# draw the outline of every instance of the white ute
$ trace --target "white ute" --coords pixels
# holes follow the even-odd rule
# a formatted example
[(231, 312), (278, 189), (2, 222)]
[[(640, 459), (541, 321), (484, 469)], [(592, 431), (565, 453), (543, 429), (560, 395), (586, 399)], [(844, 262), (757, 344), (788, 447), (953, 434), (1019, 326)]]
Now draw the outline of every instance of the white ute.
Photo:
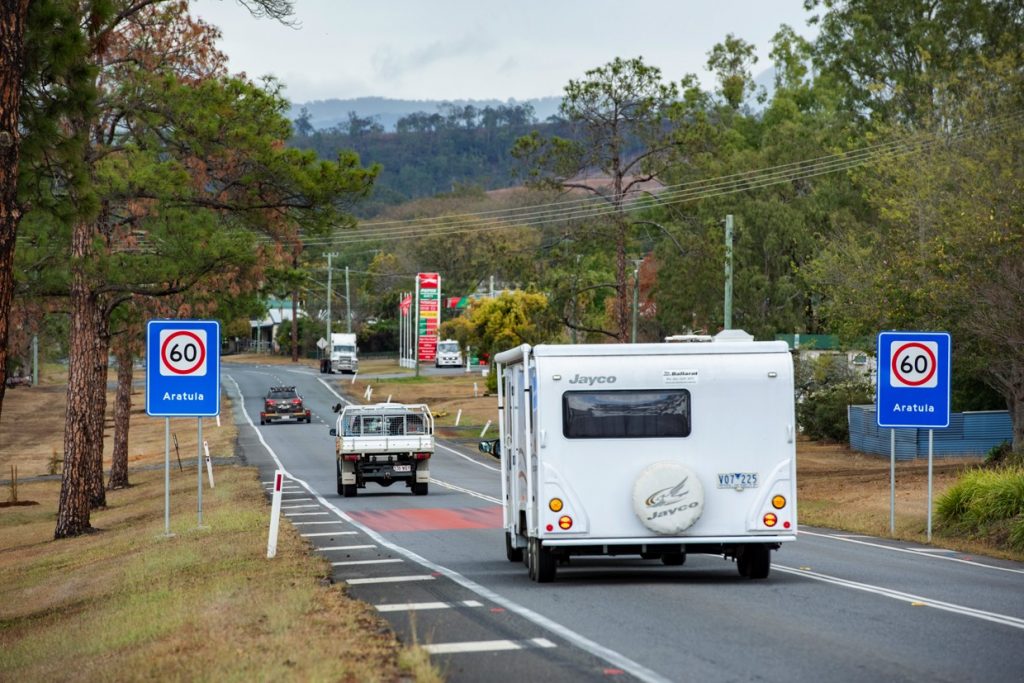
[(429, 408), (424, 404), (381, 403), (373, 405), (351, 405), (341, 408), (340, 404), (334, 407), (335, 412), (341, 411), (330, 434), (335, 437), (337, 493), (345, 497), (356, 496), (358, 488), (364, 488), (368, 481), (387, 486), (402, 480), (416, 496), (428, 494), (429, 462), (434, 450), (434, 421)]
[(669, 565), (683, 565), (688, 553), (708, 553), (736, 559), (740, 576), (765, 579), (770, 571), (770, 551), (797, 538), (797, 521), (793, 363), (785, 342), (758, 342), (743, 331), (729, 330), (712, 337), (686, 339), (690, 343), (522, 346), (497, 354), (500, 440), (481, 442), (480, 449), (501, 457), (506, 555), (510, 561), (525, 561), (533, 581), (554, 581), (557, 564), (577, 555), (637, 555)]

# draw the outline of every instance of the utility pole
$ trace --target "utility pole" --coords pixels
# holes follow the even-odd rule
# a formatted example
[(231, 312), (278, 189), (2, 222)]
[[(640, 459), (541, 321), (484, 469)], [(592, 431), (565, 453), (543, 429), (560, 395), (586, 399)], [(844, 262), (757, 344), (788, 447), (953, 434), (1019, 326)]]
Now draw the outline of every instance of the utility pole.
[(733, 282), (733, 214), (726, 215), (725, 226), (725, 281), (724, 304), (724, 329), (728, 330), (732, 328)]
[(639, 270), (642, 260), (635, 260), (634, 277), (633, 305), (632, 326), (632, 344), (637, 343), (638, 325), (639, 287)]
[(352, 320), (351, 305), (349, 283), (349, 267), (346, 265), (345, 270), (346, 306), (347, 317), (347, 332), (352, 333)]
[(332, 285), (332, 261), (333, 253), (327, 253), (327, 316), (326, 339), (328, 343), (327, 349), (328, 355), (331, 349), (331, 307)]

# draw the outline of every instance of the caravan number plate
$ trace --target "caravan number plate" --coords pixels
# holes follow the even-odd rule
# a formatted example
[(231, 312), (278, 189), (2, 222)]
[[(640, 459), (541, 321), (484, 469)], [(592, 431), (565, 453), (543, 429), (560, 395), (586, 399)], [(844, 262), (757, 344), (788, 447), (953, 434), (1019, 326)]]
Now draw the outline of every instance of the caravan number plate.
[(758, 473), (744, 472), (738, 472), (734, 473), (718, 473), (718, 488), (733, 488), (739, 490), (750, 488), (756, 488), (758, 485)]
[(394, 465), (392, 469), (396, 472), (411, 472), (411, 465)]

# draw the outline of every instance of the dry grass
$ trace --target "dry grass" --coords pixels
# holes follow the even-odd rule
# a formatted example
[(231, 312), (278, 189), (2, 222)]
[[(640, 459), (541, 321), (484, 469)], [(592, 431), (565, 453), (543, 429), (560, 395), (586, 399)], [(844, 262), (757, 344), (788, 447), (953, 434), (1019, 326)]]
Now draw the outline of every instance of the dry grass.
[[(216, 489), (204, 488), (204, 530), (197, 529), (195, 494), (196, 419), (171, 419), (186, 470), (179, 471), (172, 445), (171, 538), (164, 537), (164, 470), (139, 467), (164, 463), (164, 419), (147, 417), (139, 395), (130, 428), (131, 489), (107, 492), (108, 507), (90, 514), (95, 532), (75, 539), (52, 541), (60, 481), (24, 481), (33, 474), (44, 474), (53, 451), (61, 451), (66, 386), (58, 368), (41, 386), (7, 391), (0, 430), (0, 474), (16, 463), (20, 474), (19, 499), (37, 501), (38, 505), (0, 508), (0, 680), (243, 680), (436, 681), (441, 679), (421, 649), (402, 647), (371, 606), (352, 600), (326, 580), (331, 568), (288, 523), (282, 525), (276, 559), (265, 559), (269, 510), (254, 469), (237, 466), (215, 466)], [(228, 400), (222, 399), (222, 427), (205, 418), (203, 435), (215, 456), (232, 454), (236, 435)], [(108, 467), (112, 427), (108, 419), (107, 440)]]

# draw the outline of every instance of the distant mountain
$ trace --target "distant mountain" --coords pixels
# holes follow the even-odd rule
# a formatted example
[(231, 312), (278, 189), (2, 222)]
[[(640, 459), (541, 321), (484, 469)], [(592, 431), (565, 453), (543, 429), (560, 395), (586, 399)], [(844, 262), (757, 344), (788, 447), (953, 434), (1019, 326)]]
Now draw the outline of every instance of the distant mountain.
[(318, 100), (292, 104), (288, 117), (291, 121), (298, 117), (301, 110), (304, 106), (311, 115), (310, 123), (316, 130), (323, 130), (348, 121), (348, 113), (354, 111), (359, 117), (376, 119), (387, 131), (394, 131), (397, 120), (415, 112), (437, 113), (440, 106), (447, 103), (465, 106), (470, 104), (479, 109), (489, 106), (531, 104), (534, 108), (536, 117), (540, 122), (557, 113), (561, 98), (557, 97), (548, 97), (523, 100), (508, 99), (504, 101), (495, 99), (485, 100), (464, 99), (460, 100), (407, 100), (378, 97), (362, 97), (350, 99), (340, 99)]

